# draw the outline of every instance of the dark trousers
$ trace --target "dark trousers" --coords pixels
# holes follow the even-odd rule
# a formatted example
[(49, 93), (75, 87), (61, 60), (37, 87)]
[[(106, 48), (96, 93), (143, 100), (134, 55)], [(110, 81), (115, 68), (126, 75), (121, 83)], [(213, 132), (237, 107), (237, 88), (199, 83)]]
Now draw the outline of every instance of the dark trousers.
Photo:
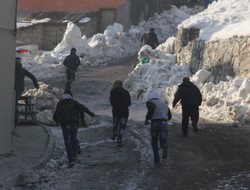
[(189, 105), (187, 106), (182, 106), (182, 127), (183, 135), (187, 135), (188, 134), (188, 130), (189, 118), (191, 118), (193, 128), (195, 126), (197, 126), (199, 118), (199, 106), (195, 105)]
[(153, 120), (151, 123), (151, 130), (150, 128), (151, 136), (151, 143), (153, 151), (154, 157), (155, 159), (159, 159), (159, 154), (158, 141), (158, 139), (160, 143), (160, 147), (163, 149), (168, 146), (167, 137), (168, 136), (167, 123), (166, 121)]
[(68, 69), (67, 67), (66, 71), (67, 79), (65, 86), (65, 90), (71, 90), (71, 84), (75, 79), (75, 73), (76, 71), (72, 69)]
[(22, 93), (18, 92), (16, 92), (15, 108), (15, 125), (18, 121), (19, 115), (19, 111), (18, 102), (20, 98)]
[(62, 127), (64, 141), (67, 154), (68, 158), (69, 163), (70, 162), (74, 161), (75, 155), (76, 157), (77, 145), (77, 137), (76, 139), (78, 129), (78, 125), (76, 124), (64, 124), (60, 127)]
[(113, 117), (113, 133), (116, 134), (117, 134), (117, 142), (122, 142), (122, 140), (124, 133), (127, 121), (127, 118), (125, 117)]

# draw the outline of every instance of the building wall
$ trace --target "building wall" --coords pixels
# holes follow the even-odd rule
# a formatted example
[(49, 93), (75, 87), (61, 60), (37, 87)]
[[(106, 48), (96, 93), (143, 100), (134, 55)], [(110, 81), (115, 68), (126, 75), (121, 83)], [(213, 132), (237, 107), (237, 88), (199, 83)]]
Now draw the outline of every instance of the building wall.
[(112, 25), (116, 20), (116, 13), (115, 9), (102, 9), (100, 12), (100, 17), (99, 32), (101, 32), (101, 33), (105, 30), (108, 25)]
[(126, 1), (123, 5), (116, 10), (116, 22), (119, 23), (123, 24), (125, 30), (128, 30), (130, 27), (131, 22), (130, 24), (129, 14), (131, 9), (130, 7), (131, 7), (130, 1)]
[(17, 32), (16, 37), (17, 41), (20, 41), (29, 44), (35, 44), (40, 46), (41, 48), (43, 44), (43, 26), (41, 25), (35, 25), (33, 26), (27, 27), (18, 29)]
[(22, 11), (64, 11), (62, 12), (76, 10), (74, 11), (85, 10), (89, 10), (110, 9), (114, 9), (118, 7), (123, 4), (126, 0), (18, 0), (18, 9)]
[(16, 0), (9, 0), (7, 1), (0, 1), (0, 50), (1, 63), (0, 66), (0, 84), (1, 88), (0, 109), (0, 154), (2, 155), (10, 152), (11, 148), (11, 132), (14, 128), (14, 118), (15, 96), (14, 86), (15, 70), (15, 36), (16, 4)]
[(145, 20), (146, 20), (151, 17), (157, 12), (157, 13), (161, 13), (164, 9), (165, 8), (164, 5), (166, 6), (170, 4), (170, 0), (129, 0), (130, 2), (130, 12), (129, 16), (131, 24), (132, 25), (137, 25), (140, 21)]
[[(62, 39), (67, 28), (67, 23), (46, 23), (42, 24), (39, 24), (27, 27), (17, 29), (17, 33), (16, 38), (17, 40), (28, 44), (32, 44), (39, 45), (40, 48), (44, 50), (53, 50), (56, 45), (61, 42)], [(90, 37), (98, 32), (98, 26), (96, 23), (96, 18), (93, 18), (92, 21), (84, 24), (76, 23), (81, 30), (83, 35)]]
[(151, 17), (156, 13), (154, 12), (160, 13), (164, 10), (166, 10), (170, 9), (171, 5), (171, 0), (127, 0), (122, 6), (117, 9), (116, 13), (116, 21), (119, 23), (123, 24), (125, 31), (129, 29), (131, 25), (138, 25), (141, 21), (146, 20)]

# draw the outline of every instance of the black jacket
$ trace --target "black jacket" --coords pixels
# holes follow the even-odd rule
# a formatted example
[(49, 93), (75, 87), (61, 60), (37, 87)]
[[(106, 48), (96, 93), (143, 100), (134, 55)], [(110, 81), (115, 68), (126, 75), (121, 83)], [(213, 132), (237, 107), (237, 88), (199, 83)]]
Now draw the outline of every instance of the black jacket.
[(202, 102), (202, 96), (200, 91), (197, 86), (192, 83), (193, 82), (187, 81), (189, 82), (183, 82), (183, 83), (179, 85), (177, 92), (176, 91), (175, 96), (173, 102), (173, 106), (175, 106), (180, 99), (181, 101), (181, 105), (184, 106), (193, 105), (200, 106)]
[(65, 67), (67, 67), (69, 69), (76, 71), (78, 67), (80, 64), (80, 60), (78, 56), (74, 53), (73, 52), (69, 55), (67, 56), (66, 57), (63, 63)]
[(129, 110), (128, 108), (131, 104), (131, 100), (130, 95), (128, 91), (121, 87), (114, 87), (110, 92), (110, 102), (113, 109), (112, 108), (112, 112), (113, 116), (118, 117), (124, 117), (128, 118), (129, 114)]
[(86, 107), (77, 101), (73, 99), (65, 99), (58, 102), (55, 113), (53, 115), (53, 120), (61, 124), (66, 124), (79, 123), (79, 115), (83, 116), (85, 112), (91, 116), (92, 117), (96, 115), (93, 113)]
[(157, 36), (155, 32), (147, 32), (146, 34), (145, 32), (141, 38), (142, 45), (149, 45), (153, 48), (151, 49), (155, 49), (159, 44), (159, 42)]
[(39, 87), (36, 77), (31, 73), (25, 69), (23, 68), (21, 63), (16, 63), (15, 74), (15, 87), (16, 93), (19, 97), (21, 95), (24, 90), (24, 79), (26, 76), (32, 80), (35, 87), (38, 89)]

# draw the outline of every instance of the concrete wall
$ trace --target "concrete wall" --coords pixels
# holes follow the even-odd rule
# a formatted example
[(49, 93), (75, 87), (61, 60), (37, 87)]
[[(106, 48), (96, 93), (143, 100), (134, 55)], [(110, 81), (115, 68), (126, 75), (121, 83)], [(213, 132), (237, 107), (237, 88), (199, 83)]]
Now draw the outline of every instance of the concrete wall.
[[(45, 23), (43, 24), (39, 24), (27, 27), (21, 28), (20, 27), (17, 31), (16, 39), (25, 43), (29, 44), (33, 44), (37, 45), (44, 50), (52, 50), (59, 43), (60, 43), (63, 37), (67, 27), (67, 23), (58, 23), (60, 24), (54, 23)], [(87, 35), (85, 36), (89, 37), (98, 32), (98, 26), (96, 23), (96, 18), (92, 18), (92, 21), (85, 24), (76, 23), (81, 30), (82, 31), (82, 35)]]
[(35, 44), (40, 46), (41, 48), (43, 44), (43, 26), (41, 25), (35, 25), (33, 26), (27, 27), (18, 29), (17, 31), (16, 38), (18, 41), (24, 42), (28, 44)]
[(0, 55), (1, 59), (0, 70), (0, 84), (1, 88), (0, 109), (0, 154), (10, 153), (11, 147), (11, 132), (14, 128), (14, 115), (15, 99), (14, 82), (15, 74), (14, 76), (15, 68), (15, 36), (16, 4), (16, 0), (10, 0), (6, 1), (0, 1)]
[(175, 51), (177, 56), (177, 62), (180, 63), (190, 64), (191, 72), (194, 73), (202, 68), (211, 71), (213, 76), (213, 81), (217, 83), (222, 80), (226, 80), (226, 76), (240, 76), (250, 78), (250, 50), (250, 36), (235, 37), (228, 39), (217, 41), (207, 42), (200, 40), (195, 40), (199, 35), (199, 29), (195, 28), (189, 29), (182, 29), (178, 31), (175, 47)]
[(123, 5), (116, 10), (116, 22), (119, 23), (123, 24), (125, 30), (128, 30), (130, 27), (130, 22), (129, 18), (130, 6), (131, 6), (129, 1), (126, 1)]
[(99, 28), (100, 26), (99, 32), (103, 33), (104, 31), (108, 25), (112, 25), (116, 20), (116, 13), (115, 9), (102, 9), (100, 12), (100, 21)]
[(125, 31), (129, 29), (131, 25), (138, 25), (141, 21), (146, 20), (154, 15), (156, 12), (160, 14), (164, 9), (166, 9), (164, 10), (170, 9), (171, 1), (172, 0), (127, 0), (116, 12), (116, 22), (123, 24)]

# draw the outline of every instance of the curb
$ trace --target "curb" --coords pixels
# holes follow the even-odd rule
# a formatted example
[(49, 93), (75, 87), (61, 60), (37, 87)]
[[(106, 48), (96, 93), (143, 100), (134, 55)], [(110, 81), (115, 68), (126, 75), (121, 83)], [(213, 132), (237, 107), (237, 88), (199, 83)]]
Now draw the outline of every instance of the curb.
[[(34, 164), (30, 164), (32, 165), (26, 167), (22, 166), (20, 166), (20, 170), (16, 172), (11, 171), (12, 176), (8, 178), (8, 177), (2, 181), (0, 183), (0, 190), (10, 190), (11, 188), (12, 187), (18, 184), (24, 177), (27, 172), (31, 170), (37, 169), (41, 167), (46, 163), (48, 162), (48, 161), (52, 156), (52, 154), (54, 150), (55, 144), (55, 140), (53, 135), (50, 129), (47, 127), (38, 123), (34, 124), (41, 127), (43, 131), (47, 134), (48, 138), (48, 139), (45, 145), (45, 150), (43, 150), (39, 159), (35, 160)], [(8, 167), (7, 165), (6, 169)]]

